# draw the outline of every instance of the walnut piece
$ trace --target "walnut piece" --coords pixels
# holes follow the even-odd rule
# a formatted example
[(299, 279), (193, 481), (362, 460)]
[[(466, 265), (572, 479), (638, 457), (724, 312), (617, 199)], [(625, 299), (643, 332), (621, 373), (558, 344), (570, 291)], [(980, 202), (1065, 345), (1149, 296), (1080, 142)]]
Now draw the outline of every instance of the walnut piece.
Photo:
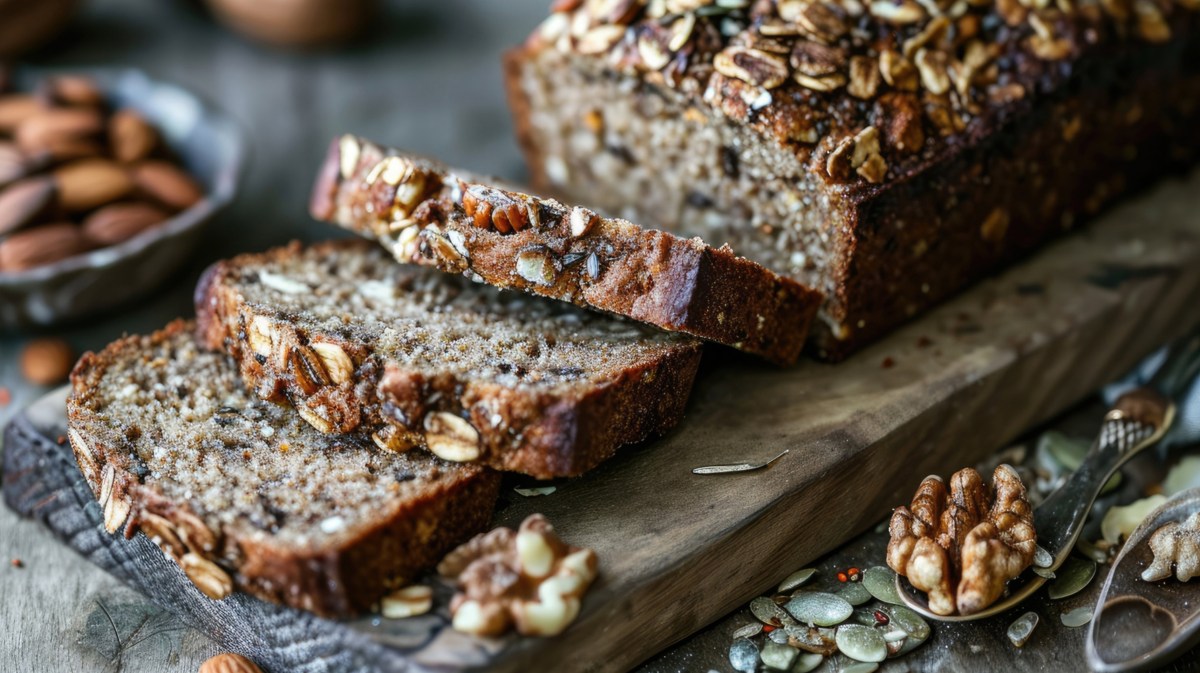
[(949, 492), (943, 480), (936, 476), (927, 477), (919, 486), (910, 507), (899, 507), (894, 511), (889, 527), (891, 538), (887, 551), (887, 564), (899, 574), (906, 576), (915, 588), (927, 593), (930, 609), (940, 615), (971, 614), (981, 611), (1001, 597), (1006, 583), (1031, 565), (1037, 547), (1031, 507), (1025, 496), (1025, 488), (1015, 470), (1006, 464), (995, 469), (990, 493), (977, 471), (969, 468), (961, 470), (951, 477)]
[(477, 536), (446, 556), (437, 568), (440, 575), (456, 580), (459, 591), (451, 601), (452, 625), (456, 630), (474, 635), (497, 636), (514, 626), (521, 635), (553, 636), (564, 630), (577, 617), (583, 595), (596, 576), (597, 560), (594, 551), (567, 545), (556, 535), (547, 519), (538, 513), (528, 517), (517, 531), (502, 527)]
[(1171, 576), (1173, 564), (1175, 577), (1181, 582), (1187, 582), (1192, 578), (1200, 575), (1200, 512), (1196, 512), (1182, 522), (1170, 522), (1158, 528), (1149, 538), (1149, 545), (1154, 556), (1153, 561), (1142, 574), (1142, 579), (1151, 582), (1163, 580)]

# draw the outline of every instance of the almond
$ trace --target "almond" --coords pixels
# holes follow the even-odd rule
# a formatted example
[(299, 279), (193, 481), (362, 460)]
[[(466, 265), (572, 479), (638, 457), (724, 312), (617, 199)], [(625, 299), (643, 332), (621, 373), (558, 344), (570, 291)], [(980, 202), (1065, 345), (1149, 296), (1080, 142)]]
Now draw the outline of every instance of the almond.
[(11, 133), (25, 121), (35, 115), (42, 109), (41, 105), (34, 96), (27, 94), (9, 94), (0, 97), (0, 133)]
[(82, 159), (60, 167), (53, 172), (58, 185), (59, 203), (67, 211), (78, 212), (87, 211), (112, 202), (127, 196), (134, 189), (134, 181), (124, 168), (112, 161), (104, 159)]
[(27, 175), (32, 171), (25, 157), (14, 144), (0, 141), (0, 188)]
[(210, 658), (201, 665), (198, 673), (261, 673), (261, 669), (250, 660), (240, 655), (231, 653), (223, 653)]
[(169, 213), (151, 204), (138, 202), (110, 204), (97, 210), (86, 218), (82, 224), (82, 232), (89, 242), (99, 246), (113, 245), (129, 239), (138, 234), (163, 222), (169, 218)]
[(48, 80), (45, 85), (47, 93), (53, 102), (70, 106), (100, 106), (104, 104), (105, 97), (102, 91), (90, 77), (76, 75), (60, 75)]
[(15, 131), (15, 138), (20, 149), (29, 156), (41, 152), (49, 152), (57, 156), (79, 156), (68, 152), (85, 147), (94, 147), (97, 154), (101, 149), (95, 138), (105, 129), (104, 117), (99, 110), (91, 108), (59, 108), (55, 109), (43, 109), (23, 120)]
[(45, 337), (33, 340), (27, 343), (21, 353), (20, 364), (23, 376), (33, 384), (46, 386), (56, 384), (66, 379), (75, 361), (74, 352), (70, 344), (60, 338)]
[(56, 190), (54, 182), (49, 176), (37, 176), (15, 182), (0, 192), (0, 236), (10, 233), (29, 224), (46, 211), (53, 202)]
[(10, 235), (0, 243), (0, 271), (9, 272), (21, 271), (58, 261), (85, 251), (88, 247), (86, 240), (77, 226), (69, 222), (60, 222), (39, 226)]
[(109, 136), (113, 154), (117, 160), (123, 163), (132, 163), (146, 158), (152, 153), (158, 142), (158, 133), (145, 119), (141, 114), (134, 110), (126, 109), (116, 112), (109, 122)]
[(138, 188), (144, 193), (163, 204), (175, 209), (182, 210), (192, 206), (203, 198), (204, 193), (197, 183), (179, 167), (164, 161), (155, 160), (143, 162), (133, 169), (133, 177)]

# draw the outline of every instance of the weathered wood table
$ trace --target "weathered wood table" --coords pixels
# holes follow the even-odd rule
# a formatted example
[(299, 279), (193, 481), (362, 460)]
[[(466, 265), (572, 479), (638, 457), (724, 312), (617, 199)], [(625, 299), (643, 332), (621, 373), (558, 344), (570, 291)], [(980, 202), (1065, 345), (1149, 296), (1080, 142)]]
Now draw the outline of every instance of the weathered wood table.
[[(149, 331), (174, 316), (191, 314), (190, 287), (204, 263), (236, 252), (261, 249), (290, 239), (327, 237), (335, 234), (303, 213), (313, 169), (329, 136), (347, 130), (486, 172), (517, 178), (523, 173), (511, 136), (498, 75), (497, 55), (541, 19), (545, 0), (481, 4), (458, 0), (393, 8), (364, 42), (344, 52), (299, 54), (275, 52), (231, 36), (184, 3), (141, 3), (115, 0), (90, 8), (57, 51), (42, 56), (51, 65), (113, 65), (141, 67), (153, 76), (185, 85), (230, 111), (246, 128), (251, 158), (238, 203), (214, 224), (210, 246), (197, 252), (194, 266), (180, 270), (178, 283), (137, 308), (61, 331), (80, 349), (99, 347), (124, 332)], [(194, 671), (215, 646), (53, 540), (44, 530), (0, 507), (0, 618), (9, 628), (0, 631), (0, 671)], [(936, 630), (932, 640), (911, 656), (888, 665), (887, 670), (936, 670), (977, 667), (983, 662), (1013, 670), (1083, 670), (1080, 632), (1055, 628), (1056, 608), (1044, 607), (1043, 626), (1026, 650), (1015, 651), (1002, 635), (1007, 622)], [(728, 669), (729, 633), (749, 619), (741, 610), (645, 664), (645, 671)], [(1180, 297), (1153, 284), (1111, 297), (1101, 289), (1080, 288), (1081, 297), (1055, 297), (1076, 309), (1081, 324), (1104, 322), (1089, 297), (1118, 313), (1150, 297), (1177, 308), (1195, 305), (1196, 292)], [(42, 392), (20, 383), (15, 361), (21, 337), (0, 336), (0, 384), (10, 388), (15, 400), (0, 411), (0, 422)], [(876, 564), (881, 536), (870, 534), (833, 553), (821, 564), (826, 574), (835, 566)], [(846, 518), (796, 540), (797, 545), (825, 545), (840, 525), (842, 533), (867, 527), (885, 510), (846, 512)], [(1155, 333), (1177, 331), (1198, 317), (1157, 315), (1138, 327), (1152, 331), (1102, 342), (1111, 347), (1131, 342), (1147, 349)], [(729, 573), (720, 599), (772, 588), (762, 575)], [(1114, 350), (1089, 354), (1096, 371), (1118, 370), (1132, 355)], [(1040, 420), (1045, 414), (1032, 413), (1020, 419), (997, 419), (981, 430), (988, 437), (1011, 436), (1010, 424)], [(1044, 345), (1044, 334), (1014, 335), (1013, 358), (1036, 351)], [(879, 504), (912, 485), (880, 483), (867, 500)], [(894, 354), (903, 364), (888, 375), (899, 391), (913, 347)], [(688, 616), (687, 606), (648, 603), (637, 609)], [(996, 382), (981, 376), (971, 404), (981, 405)], [(1094, 408), (1075, 418), (1085, 435), (1097, 418)], [(1046, 361), (1041, 365), (1059, 372), (1089, 360)], [(1038, 391), (1059, 405), (1081, 392)], [(1042, 356), (1062, 351), (1063, 329), (1051, 326), (1057, 345)], [(1092, 341), (1086, 333), (1078, 336), (1081, 355)], [(880, 464), (862, 467), (878, 476), (887, 469)], [(969, 335), (969, 324), (947, 326)], [(8, 565), (9, 558), (22, 560), (24, 568)], [(875, 350), (871, 367), (885, 353)]]

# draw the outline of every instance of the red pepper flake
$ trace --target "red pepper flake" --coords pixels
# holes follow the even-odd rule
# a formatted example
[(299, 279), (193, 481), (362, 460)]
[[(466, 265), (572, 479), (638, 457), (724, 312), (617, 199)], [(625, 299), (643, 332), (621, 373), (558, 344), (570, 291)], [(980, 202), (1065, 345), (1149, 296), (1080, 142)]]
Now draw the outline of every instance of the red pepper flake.
[(879, 610), (875, 610), (873, 614), (876, 621), (879, 625), (885, 625), (889, 624), (890, 620), (887, 614)]
[(884, 369), (889, 369), (895, 366), (896, 363), (893, 357), (888, 356), (883, 359), (881, 366)]
[(66, 444), (67, 440), (66, 436), (62, 435), (58, 435), (56, 439), (57, 444), (61, 446), (62, 445)]
[(847, 570), (849, 580), (853, 582), (857, 582), (861, 580), (861, 570), (856, 567), (852, 567)]
[(765, 633), (769, 633), (775, 630), (777, 627), (770, 625), (764, 625), (763, 628), (763, 632)]
[(11, 401), (11, 394), (7, 387), (0, 386), (0, 407), (7, 406)]
[(838, 581), (844, 583), (849, 581), (848, 575), (844, 572), (838, 572), (837, 577)]
[(926, 336), (922, 336), (917, 339), (916, 346), (919, 348), (926, 348), (934, 344), (933, 340)]
[(18, 558), (12, 558), (11, 563), (12, 567), (19, 569), (24, 568), (25, 565), (22, 559)]

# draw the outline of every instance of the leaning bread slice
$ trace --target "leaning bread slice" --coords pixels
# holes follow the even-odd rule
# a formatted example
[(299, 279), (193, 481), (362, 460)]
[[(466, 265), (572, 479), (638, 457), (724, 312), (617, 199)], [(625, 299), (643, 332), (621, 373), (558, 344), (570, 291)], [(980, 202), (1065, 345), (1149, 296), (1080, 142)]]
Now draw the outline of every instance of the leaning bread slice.
[(728, 247), (713, 248), (698, 238), (685, 239), (660, 231), (644, 229), (625, 220), (605, 218), (586, 208), (533, 197), (442, 166), (434, 162), (381, 147), (348, 134), (334, 141), (317, 180), (310, 206), (312, 215), (383, 243), (400, 261), (430, 264), (493, 284), (567, 301), (722, 343), (785, 365), (796, 361), (822, 297), (816, 292), (733, 253)]
[(405, 585), (455, 545), (486, 527), (498, 494), (498, 474), (476, 466), (451, 464), (420, 452), (404, 454), (381, 450), (365, 437), (322, 435), (288, 409), (258, 400), (243, 389), (234, 363), (222, 354), (201, 350), (190, 323), (178, 321), (152, 336), (129, 336), (81, 359), (72, 375), (73, 391), (68, 401), (69, 437), (80, 468), (102, 506), (105, 528), (112, 534), (124, 527), (127, 538), (140, 530), (178, 564), (202, 593), (219, 600), (237, 588), (265, 599), (332, 617), (368, 611), (389, 590)]
[(681, 420), (703, 348), (698, 340), (520, 293), (507, 292), (428, 268), (396, 264), (382, 249), (365, 241), (350, 239), (303, 248), (299, 244), (218, 263), (206, 273), (197, 290), (197, 311), (207, 345), (226, 350), (239, 362), (244, 382), (265, 399), (293, 404), (304, 418), (323, 432), (367, 431), (379, 445), (400, 451), (422, 446), (449, 460), (474, 461), (543, 478), (578, 475), (613, 455), (618, 447), (664, 432)]

